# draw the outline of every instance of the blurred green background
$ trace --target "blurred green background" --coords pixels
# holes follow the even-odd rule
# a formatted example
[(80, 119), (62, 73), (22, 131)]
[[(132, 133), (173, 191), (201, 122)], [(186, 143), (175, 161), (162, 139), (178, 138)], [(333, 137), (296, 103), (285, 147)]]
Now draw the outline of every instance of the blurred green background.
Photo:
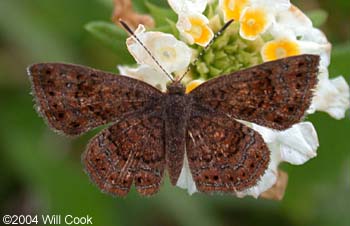
[[(307, 118), (314, 123), (317, 129), (321, 146), (318, 150), (318, 157), (301, 166), (282, 165), (283, 169), (289, 173), (289, 183), (284, 200), (280, 202), (248, 198), (240, 199), (230, 196), (211, 196), (199, 194), (189, 196), (186, 191), (170, 186), (167, 179), (158, 195), (150, 198), (142, 198), (134, 190), (125, 198), (114, 198), (101, 193), (89, 180), (83, 171), (80, 159), (88, 140), (96, 131), (75, 139), (60, 136), (51, 131), (38, 116), (34, 110), (30, 87), (25, 69), (30, 64), (42, 61), (59, 61), (82, 64), (109, 71), (115, 71), (116, 65), (124, 60), (125, 56), (123, 51), (118, 52), (104, 45), (83, 27), (88, 23), (95, 20), (109, 21), (112, 11), (112, 0), (0, 0), (0, 215), (9, 214), (55, 214), (79, 216), (91, 215), (94, 225), (110, 226), (141, 225), (183, 226), (209, 225), (236, 226), (265, 225), (350, 226), (350, 118), (338, 121), (323, 113), (317, 113)], [(350, 81), (349, 63), (350, 59), (350, 0), (305, 0), (292, 2), (305, 11), (322, 9), (328, 12), (328, 21), (321, 27), (333, 44), (332, 63), (330, 68), (331, 76), (344, 75)], [(145, 10), (143, 1), (137, 1), (139, 11)], [(166, 6), (166, 0), (151, 2)]]

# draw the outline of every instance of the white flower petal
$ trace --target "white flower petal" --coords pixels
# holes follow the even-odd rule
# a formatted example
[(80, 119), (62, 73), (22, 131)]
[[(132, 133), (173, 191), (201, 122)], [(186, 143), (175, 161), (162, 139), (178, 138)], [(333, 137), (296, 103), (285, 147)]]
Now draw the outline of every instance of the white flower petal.
[(316, 157), (316, 151), (319, 145), (316, 131), (313, 126), (311, 122), (301, 122), (284, 131), (278, 131), (254, 124), (252, 128), (257, 131), (262, 135), (264, 140), (269, 146), (275, 148), (270, 151), (276, 151), (280, 153), (281, 160), (285, 161), (290, 163), (299, 165), (304, 163), (311, 158)]
[(180, 33), (182, 38), (189, 44), (191, 45), (194, 44), (194, 38), (190, 34), (185, 31), (187, 31), (191, 29), (191, 24), (188, 16), (184, 15), (180, 15), (177, 22), (176, 26)]
[(208, 2), (208, 0), (168, 0), (168, 2), (172, 9), (178, 14), (185, 14), (191, 12), (197, 12), (201, 13), (204, 12)]
[(298, 36), (303, 36), (311, 27), (312, 29), (312, 23), (310, 19), (301, 11), (296, 7), (292, 5), (287, 9), (289, 10), (280, 11), (276, 16), (276, 22), (278, 25), (283, 27), (283, 29), (293, 31), (295, 37)]
[(265, 7), (269, 9), (269, 11), (274, 13), (286, 10), (290, 8), (291, 4), (289, 0), (251, 0), (251, 5), (257, 6), (261, 6)]
[(277, 138), (277, 133), (276, 131), (269, 128), (257, 125), (258, 124), (251, 123), (251, 128), (259, 132), (259, 133), (263, 138), (266, 143), (273, 143)]
[(322, 75), (320, 77), (318, 86), (310, 108), (307, 113), (312, 113), (316, 110), (322, 111), (326, 112), (336, 119), (341, 119), (345, 117), (345, 113), (348, 108), (349, 110), (350, 104), (350, 99), (349, 86), (344, 78), (342, 76), (329, 80), (327, 69), (321, 70)]
[(316, 151), (319, 145), (318, 139), (316, 131), (313, 126), (311, 122), (303, 122), (294, 125), (293, 127), (285, 131), (280, 132), (278, 135), (278, 141), (280, 145), (281, 159), (286, 162), (288, 162), (292, 164), (299, 165), (303, 164), (310, 159), (316, 156)]
[(186, 152), (185, 155), (182, 169), (176, 185), (177, 186), (184, 189), (187, 189), (188, 193), (191, 195), (197, 191), (196, 185), (193, 179), (192, 174), (190, 170), (188, 161)]
[(123, 66), (119, 65), (118, 67), (120, 74), (126, 76), (141, 80), (155, 87), (156, 87), (162, 91), (166, 91), (166, 85), (169, 80), (165, 74), (164, 76), (164, 73), (159, 72), (152, 68), (146, 65), (140, 65), (140, 66), (136, 68), (132, 68), (127, 66)]
[[(143, 25), (140, 25), (136, 33), (137, 36), (150, 51), (164, 69), (169, 73), (184, 69), (189, 65), (191, 58), (192, 52), (190, 48), (184, 43), (176, 39), (173, 35), (167, 34), (160, 32), (144, 32)], [(129, 51), (134, 57), (138, 64), (146, 64), (160, 72), (162, 71), (152, 58), (140, 44), (135, 41), (133, 37), (129, 37), (127, 40), (127, 46)]]

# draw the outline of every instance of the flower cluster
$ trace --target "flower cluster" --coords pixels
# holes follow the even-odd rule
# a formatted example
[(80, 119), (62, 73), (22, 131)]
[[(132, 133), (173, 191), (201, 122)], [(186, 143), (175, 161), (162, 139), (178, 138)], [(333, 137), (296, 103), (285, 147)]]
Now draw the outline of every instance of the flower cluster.
[[(314, 27), (310, 19), (301, 11), (287, 0), (168, 0), (169, 5), (178, 16), (178, 20), (173, 22), (178, 32), (171, 34), (146, 30), (143, 25), (139, 25), (135, 33), (151, 52), (168, 73), (172, 73), (176, 76), (182, 74), (198, 54), (213, 38), (215, 33), (228, 21), (233, 19), (234, 23), (219, 37), (191, 68), (184, 81), (187, 85), (187, 92), (189, 92), (201, 83), (216, 76), (233, 72), (265, 62), (304, 53), (320, 55), (319, 82), (308, 114), (318, 111), (323, 111), (338, 119), (342, 119), (350, 105), (349, 100), (349, 87), (345, 80), (342, 76), (332, 79), (328, 78), (328, 68), (330, 61), (331, 44), (320, 30)], [(237, 194), (240, 198), (247, 195), (257, 197), (272, 187), (278, 179), (278, 165), (282, 161), (297, 165), (302, 164), (315, 156), (318, 143), (316, 131), (310, 122), (302, 122), (287, 130), (280, 132), (251, 123), (246, 123), (262, 135), (271, 152), (271, 159), (269, 167), (257, 185)], [(138, 67), (119, 66), (120, 73), (143, 80), (164, 91), (168, 79), (143, 48), (131, 36), (127, 41), (128, 49), (138, 63)], [(177, 185), (188, 190), (190, 194), (196, 192), (196, 187), (193, 181), (189, 169), (186, 160)]]

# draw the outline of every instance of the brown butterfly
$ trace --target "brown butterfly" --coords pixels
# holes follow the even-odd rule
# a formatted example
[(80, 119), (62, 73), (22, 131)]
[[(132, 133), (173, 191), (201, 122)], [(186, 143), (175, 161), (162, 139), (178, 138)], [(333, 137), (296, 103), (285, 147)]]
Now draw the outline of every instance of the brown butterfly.
[[(34, 64), (28, 68), (28, 73), (33, 86), (38, 112), (54, 130), (72, 136), (79, 135), (99, 126), (112, 123), (109, 127), (97, 134), (90, 142), (83, 156), (84, 167), (92, 180), (102, 191), (118, 196), (125, 196), (129, 191), (133, 183), (141, 195), (152, 195), (159, 190), (165, 169), (167, 169), (172, 185), (177, 184), (186, 156), (192, 176), (198, 191), (209, 193), (214, 192), (224, 192), (234, 194), (256, 185), (268, 166), (270, 158), (270, 153), (261, 135), (237, 120), (242, 120), (279, 130), (284, 130), (301, 121), (310, 105), (317, 79), (319, 60), (319, 55), (300, 55), (266, 63), (234, 73), (214, 78), (202, 84), (186, 95), (181, 79), (173, 80), (168, 85), (165, 93), (141, 81), (129, 77), (117, 75), (82, 66), (58, 63), (50, 63)], [(128, 27), (122, 22), (123, 26), (140, 42)], [(222, 32), (232, 21), (224, 26), (218, 33)]]

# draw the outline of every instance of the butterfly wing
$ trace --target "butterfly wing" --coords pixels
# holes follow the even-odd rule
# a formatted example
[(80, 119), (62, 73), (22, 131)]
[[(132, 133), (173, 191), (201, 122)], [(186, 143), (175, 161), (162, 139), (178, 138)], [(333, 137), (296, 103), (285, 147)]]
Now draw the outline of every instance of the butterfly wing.
[(269, 159), (269, 151), (260, 134), (224, 114), (201, 109), (195, 106), (188, 122), (188, 128), (186, 142), (186, 149), (190, 170), (198, 191), (210, 193), (213, 192), (222, 192), (233, 193), (244, 190), (255, 185), (268, 167)]
[(160, 108), (143, 114), (136, 114), (121, 120), (115, 124), (103, 130), (92, 139), (86, 151), (83, 156), (83, 161), (86, 170), (92, 180), (101, 190), (116, 196), (125, 196), (129, 191), (132, 184), (134, 183), (138, 192), (142, 195), (152, 195), (158, 191), (161, 183), (165, 166), (165, 158), (163, 122)]
[(98, 126), (112, 121), (116, 121), (123, 116), (135, 111), (142, 111), (162, 96), (162, 93), (153, 87), (143, 82), (124, 76), (119, 76), (82, 66), (57, 63), (45, 63), (41, 64), (34, 64), (28, 68), (28, 73), (32, 82), (34, 95), (36, 99), (39, 114), (43, 116), (52, 128), (67, 135), (78, 135)]
[(280, 130), (287, 129), (302, 119), (310, 105), (313, 95), (313, 90), (317, 82), (317, 77), (319, 61), (319, 56), (313, 55), (300, 55), (266, 63), (225, 76), (221, 76), (204, 83), (192, 91), (189, 95), (193, 97), (194, 102), (236, 118), (256, 123), (260, 125)]

